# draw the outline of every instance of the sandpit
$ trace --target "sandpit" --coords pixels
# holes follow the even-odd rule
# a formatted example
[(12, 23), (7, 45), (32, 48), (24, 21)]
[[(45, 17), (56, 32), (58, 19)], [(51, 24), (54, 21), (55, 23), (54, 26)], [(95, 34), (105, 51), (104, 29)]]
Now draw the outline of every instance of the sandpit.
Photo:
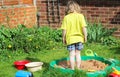
[[(88, 71), (98, 71), (103, 70), (109, 65), (104, 63), (104, 62), (92, 59), (90, 60), (84, 60), (86, 61), (82, 60), (81, 62), (80, 69)], [(65, 61), (60, 61), (58, 64), (59, 67), (68, 68), (70, 68), (70, 64), (69, 60), (63, 60)]]

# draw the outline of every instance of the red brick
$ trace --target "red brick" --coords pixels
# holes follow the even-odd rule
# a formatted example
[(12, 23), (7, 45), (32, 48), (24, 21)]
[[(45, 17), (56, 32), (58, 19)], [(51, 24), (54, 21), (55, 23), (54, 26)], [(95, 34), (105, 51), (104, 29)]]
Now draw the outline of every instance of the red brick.
[(17, 11), (19, 11), (19, 8), (14, 8), (15, 13)]
[[(2, 9), (0, 10), (0, 14), (2, 14), (3, 13), (4, 15), (2, 16), (2, 17), (0, 16), (0, 21), (1, 23), (5, 23), (5, 25), (7, 25), (6, 21), (5, 21), (2, 19), (3, 18), (3, 16), (5, 17), (6, 20), (6, 15), (5, 14), (7, 14), (8, 17), (10, 17), (9, 25), (11, 25), (10, 27), (15, 27), (17, 24), (23, 23), (24, 24), (25, 21), (26, 21), (26, 23), (28, 23), (29, 24), (30, 23), (31, 25), (30, 26), (33, 26), (34, 24), (36, 24), (36, 20), (35, 19), (36, 19), (36, 12), (30, 12), (28, 13), (29, 15), (25, 15), (24, 11), (26, 11), (27, 8), (14, 8), (14, 9), (11, 9), (11, 8), (10, 9)], [(31, 9), (29, 8), (28, 9), (30, 9), (31, 11), (35, 11), (35, 8), (32, 7)], [(14, 12), (13, 14), (12, 12)], [(4, 14), (4, 13), (6, 13)], [(26, 12), (27, 13), (27, 12)], [(34, 17), (34, 18), (33, 17)], [(4, 21), (4, 22), (3, 21)], [(31, 23), (32, 22), (32, 23)]]
[(0, 6), (2, 6), (2, 1), (0, 1)]
[(18, 0), (3, 0), (4, 5), (18, 5), (19, 4)]
[(0, 17), (2, 17), (3, 16), (0, 12)]
[(98, 12), (99, 8), (93, 8), (95, 7), (91, 8), (92, 12), (93, 10), (97, 10)]
[(33, 0), (21, 0), (21, 3), (24, 4), (33, 4)]

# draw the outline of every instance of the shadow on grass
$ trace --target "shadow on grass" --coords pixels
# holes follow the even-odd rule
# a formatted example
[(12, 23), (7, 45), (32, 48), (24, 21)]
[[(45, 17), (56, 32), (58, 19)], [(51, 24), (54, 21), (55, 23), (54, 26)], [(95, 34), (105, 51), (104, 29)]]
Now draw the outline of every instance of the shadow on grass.
[(114, 48), (110, 48), (110, 50), (115, 51), (115, 54), (120, 54), (120, 47), (112, 47)]
[(26, 57), (26, 59), (32, 62), (36, 62), (41, 61), (40, 59), (31, 57)]
[(48, 70), (43, 72), (42, 77), (87, 77), (87, 76), (86, 72), (85, 72), (78, 70), (74, 70), (73, 74), (71, 71), (71, 73), (69, 72), (62, 72), (61, 70), (57, 69), (50, 69)]

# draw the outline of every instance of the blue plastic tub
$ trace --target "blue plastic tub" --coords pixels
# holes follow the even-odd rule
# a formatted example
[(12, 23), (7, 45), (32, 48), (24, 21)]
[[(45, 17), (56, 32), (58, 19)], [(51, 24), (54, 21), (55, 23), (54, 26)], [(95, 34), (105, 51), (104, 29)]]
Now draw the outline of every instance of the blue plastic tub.
[(30, 72), (25, 71), (21, 70), (17, 72), (16, 71), (15, 77), (32, 77), (32, 73)]

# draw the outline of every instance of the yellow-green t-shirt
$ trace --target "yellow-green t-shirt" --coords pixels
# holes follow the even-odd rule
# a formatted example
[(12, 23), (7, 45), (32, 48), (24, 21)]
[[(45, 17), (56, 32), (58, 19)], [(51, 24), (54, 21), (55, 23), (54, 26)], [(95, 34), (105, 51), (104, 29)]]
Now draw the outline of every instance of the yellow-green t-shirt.
[(82, 29), (83, 27), (87, 26), (84, 18), (83, 14), (75, 13), (71, 13), (67, 15), (64, 17), (61, 27), (61, 29), (67, 30), (66, 31), (66, 39), (67, 45), (69, 45), (75, 43), (80, 42), (84, 43), (84, 37)]

